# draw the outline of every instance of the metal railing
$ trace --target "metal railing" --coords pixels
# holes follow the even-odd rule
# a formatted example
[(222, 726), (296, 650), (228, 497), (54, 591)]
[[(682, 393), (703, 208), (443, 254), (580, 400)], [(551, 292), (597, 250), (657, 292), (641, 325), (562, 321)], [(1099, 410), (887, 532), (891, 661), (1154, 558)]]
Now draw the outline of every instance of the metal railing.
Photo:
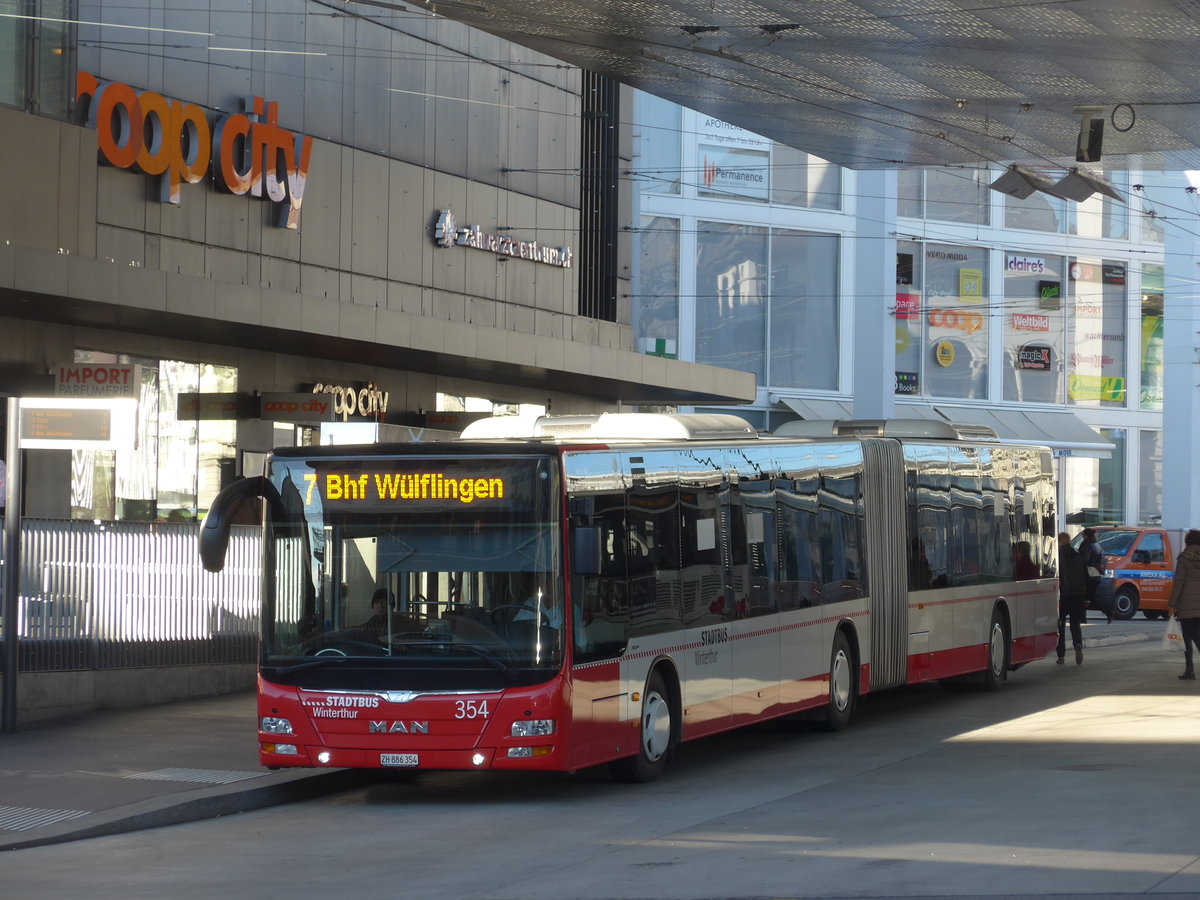
[[(242, 662), (254, 661), (260, 610), (261, 530), (255, 526), (234, 526), (224, 571), (214, 574), (203, 570), (197, 550), (198, 525), (26, 519), (22, 520), (17, 627), (20, 671), (45, 671)], [(11, 625), (0, 618), (0, 636)]]

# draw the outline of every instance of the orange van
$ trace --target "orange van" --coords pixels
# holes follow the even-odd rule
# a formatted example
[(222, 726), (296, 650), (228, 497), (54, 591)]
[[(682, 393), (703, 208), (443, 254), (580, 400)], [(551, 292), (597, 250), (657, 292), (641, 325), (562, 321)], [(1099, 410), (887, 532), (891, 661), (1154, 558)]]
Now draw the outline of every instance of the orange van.
[[(1154, 527), (1115, 526), (1095, 526), (1097, 542), (1105, 557), (1105, 568), (1092, 608), (1112, 611), (1113, 618), (1126, 620), (1132, 618), (1140, 608), (1145, 618), (1165, 618), (1168, 600), (1171, 592), (1176, 559), (1175, 546), (1182, 546), (1180, 532)], [(1082, 542), (1082, 532), (1072, 539), (1072, 546), (1078, 549)]]

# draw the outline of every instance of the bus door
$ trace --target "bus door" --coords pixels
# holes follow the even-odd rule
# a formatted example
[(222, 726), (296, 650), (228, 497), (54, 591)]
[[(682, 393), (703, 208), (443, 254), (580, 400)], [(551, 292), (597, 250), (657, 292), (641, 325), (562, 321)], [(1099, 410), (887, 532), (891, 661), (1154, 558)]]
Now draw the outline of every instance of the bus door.
[(739, 482), (728, 491), (725, 509), (727, 520), (727, 582), (734, 590), (737, 627), (737, 653), (732, 672), (733, 717), (758, 717), (779, 704), (780, 652), (780, 630), (771, 626), (777, 609), (777, 556), (774, 494), (769, 480)]
[(573, 764), (583, 767), (619, 754), (636, 745), (637, 733), (626, 726), (631, 714), (621, 661), (627, 653), (630, 623), (627, 568), (627, 536), (625, 491), (615, 490), (571, 498), (569, 516), (572, 535), (576, 528), (586, 529), (594, 537), (598, 559), (594, 570), (581, 575), (573, 566), (570, 578), (572, 629), (572, 729), (571, 752)]
[(776, 479), (774, 483), (779, 549), (777, 600), (780, 611), (780, 699), (783, 704), (791, 706), (816, 700), (825, 690), (823, 678), (827, 675), (830, 649), (820, 623), (823, 617), (824, 593), (824, 562), (821, 553), (818, 489), (820, 480), (816, 469), (791, 472), (795, 477)]
[(697, 736), (728, 727), (732, 713), (732, 683), (734, 668), (734, 642), (737, 601), (735, 594), (737, 580), (722, 555), (728, 548), (727, 529), (729, 496), (727, 485), (680, 487), (680, 559), (683, 603), (682, 616), (684, 650), (682, 664), (684, 720), (688, 736)]
[(871, 619), (870, 644), (870, 687), (874, 690), (902, 685), (906, 682), (909, 647), (908, 597), (907, 587), (908, 551), (905, 491), (905, 470), (901, 445), (892, 439), (863, 439), (862, 443), (864, 480), (863, 491), (867, 578), (869, 588)]

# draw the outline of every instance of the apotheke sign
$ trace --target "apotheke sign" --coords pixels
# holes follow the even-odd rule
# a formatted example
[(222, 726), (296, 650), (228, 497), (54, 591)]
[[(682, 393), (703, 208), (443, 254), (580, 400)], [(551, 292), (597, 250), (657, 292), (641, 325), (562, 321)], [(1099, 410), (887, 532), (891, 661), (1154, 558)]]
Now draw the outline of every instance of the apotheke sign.
[(572, 267), (573, 253), (569, 247), (552, 247), (543, 245), (536, 241), (530, 242), (520, 241), (510, 237), (483, 232), (478, 226), (460, 227), (453, 212), (447, 209), (440, 211), (434, 234), (435, 241), (443, 248), (450, 248), (457, 245), (490, 252), (502, 257), (524, 259), (566, 269)]

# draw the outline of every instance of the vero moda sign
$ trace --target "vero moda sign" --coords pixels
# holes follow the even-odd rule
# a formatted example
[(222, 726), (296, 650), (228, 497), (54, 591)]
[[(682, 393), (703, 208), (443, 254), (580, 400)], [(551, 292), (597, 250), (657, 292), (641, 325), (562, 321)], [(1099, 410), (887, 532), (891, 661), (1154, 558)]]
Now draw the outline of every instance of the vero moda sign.
[(181, 183), (197, 184), (208, 176), (210, 163), (214, 185), (233, 194), (263, 198), (280, 206), (276, 224), (293, 230), (298, 227), (312, 147), (312, 137), (293, 134), (278, 125), (278, 104), (257, 96), (246, 100), (244, 112), (218, 116), (211, 125), (207, 113), (197, 105), (167, 98), (152, 91), (138, 91), (123, 83), (102, 81), (90, 73), (79, 72), (76, 81), (76, 104), (85, 113), (88, 126), (96, 130), (100, 159), (117, 168), (130, 169), (160, 178), (160, 198), (163, 203), (179, 204)]

